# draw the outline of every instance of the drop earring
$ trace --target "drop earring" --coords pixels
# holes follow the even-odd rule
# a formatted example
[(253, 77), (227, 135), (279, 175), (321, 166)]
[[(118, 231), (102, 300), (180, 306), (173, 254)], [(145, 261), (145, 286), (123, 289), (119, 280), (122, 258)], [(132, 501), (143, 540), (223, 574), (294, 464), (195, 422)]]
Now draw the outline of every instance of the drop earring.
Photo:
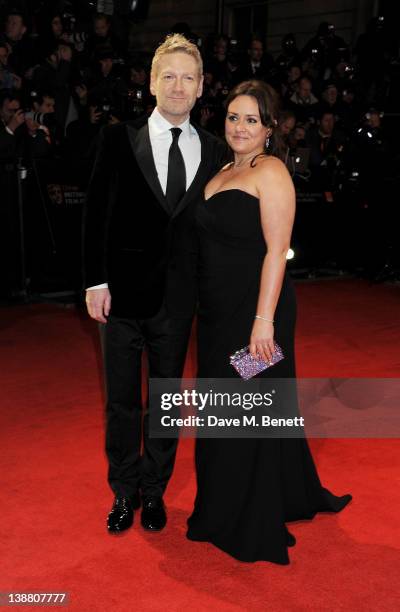
[(270, 142), (270, 140), (269, 135), (266, 139), (265, 144), (265, 148), (268, 149)]

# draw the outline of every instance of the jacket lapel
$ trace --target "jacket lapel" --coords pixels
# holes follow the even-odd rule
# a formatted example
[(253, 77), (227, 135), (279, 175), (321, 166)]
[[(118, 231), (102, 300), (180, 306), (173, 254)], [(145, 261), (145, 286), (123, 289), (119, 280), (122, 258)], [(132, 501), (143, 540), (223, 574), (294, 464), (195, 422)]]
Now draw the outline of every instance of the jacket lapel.
[(213, 160), (210, 151), (209, 141), (205, 134), (200, 130), (196, 128), (198, 132), (201, 143), (201, 160), (196, 174), (191, 184), (183, 197), (176, 207), (172, 216), (173, 218), (181, 212), (193, 198), (199, 197), (203, 192), (208, 177), (212, 168)]
[(158, 177), (153, 157), (149, 135), (148, 124), (147, 123), (137, 130), (131, 125), (127, 124), (127, 131), (129, 140), (136, 160), (148, 185), (154, 194), (157, 200), (165, 211), (170, 215), (171, 213), (168, 204), (161, 187)]

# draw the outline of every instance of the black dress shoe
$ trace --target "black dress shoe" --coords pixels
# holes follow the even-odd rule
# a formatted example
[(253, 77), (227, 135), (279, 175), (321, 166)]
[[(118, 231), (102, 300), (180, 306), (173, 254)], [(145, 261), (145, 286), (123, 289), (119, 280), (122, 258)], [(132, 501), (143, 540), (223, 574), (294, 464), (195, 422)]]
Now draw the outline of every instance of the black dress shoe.
[(151, 531), (160, 531), (165, 527), (167, 520), (164, 503), (161, 497), (149, 496), (142, 498), (142, 504), (141, 523), (144, 529)]
[(107, 520), (107, 528), (110, 533), (119, 533), (127, 529), (132, 526), (134, 514), (133, 510), (140, 506), (140, 499), (138, 495), (132, 497), (120, 496), (115, 497), (112, 509), (109, 514)]

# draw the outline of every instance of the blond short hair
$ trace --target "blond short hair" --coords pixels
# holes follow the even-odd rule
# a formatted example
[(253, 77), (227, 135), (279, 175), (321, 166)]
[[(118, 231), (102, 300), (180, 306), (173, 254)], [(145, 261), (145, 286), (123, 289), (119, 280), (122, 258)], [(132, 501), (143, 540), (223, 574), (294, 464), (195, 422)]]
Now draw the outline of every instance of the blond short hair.
[(188, 40), (181, 34), (172, 34), (167, 36), (163, 43), (157, 48), (152, 61), (151, 70), (151, 75), (156, 76), (158, 69), (158, 63), (163, 56), (177, 52), (184, 53), (194, 58), (198, 66), (199, 77), (201, 77), (203, 73), (203, 64), (200, 52), (197, 46)]

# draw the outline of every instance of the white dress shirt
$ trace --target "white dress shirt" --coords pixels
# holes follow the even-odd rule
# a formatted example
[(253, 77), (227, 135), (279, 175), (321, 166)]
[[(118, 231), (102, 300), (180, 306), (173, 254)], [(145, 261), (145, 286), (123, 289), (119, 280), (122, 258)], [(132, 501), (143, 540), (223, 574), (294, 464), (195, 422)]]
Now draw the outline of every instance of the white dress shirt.
[[(172, 143), (172, 134), (170, 130), (173, 127), (179, 127), (182, 131), (178, 140), (178, 144), (184, 160), (186, 172), (186, 190), (190, 186), (196, 174), (201, 161), (201, 142), (197, 132), (194, 127), (190, 124), (189, 117), (180, 125), (175, 126), (167, 121), (160, 113), (156, 107), (148, 119), (149, 136), (155, 165), (161, 187), (165, 196), (167, 183), (168, 169), (168, 162), (169, 150)], [(87, 288), (89, 290), (95, 289), (108, 288), (108, 283), (102, 284)]]

